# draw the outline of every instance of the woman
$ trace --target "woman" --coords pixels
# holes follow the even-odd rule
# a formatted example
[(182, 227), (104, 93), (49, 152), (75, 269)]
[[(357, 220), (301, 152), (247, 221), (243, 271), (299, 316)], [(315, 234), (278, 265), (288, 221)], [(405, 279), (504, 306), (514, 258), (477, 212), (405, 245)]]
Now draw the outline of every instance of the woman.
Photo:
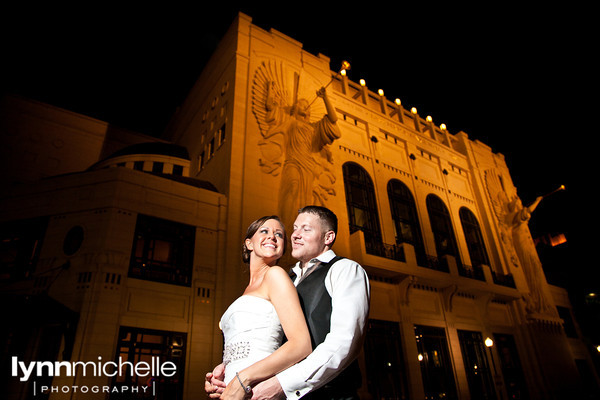
[[(267, 216), (254, 221), (248, 228), (243, 244), (243, 261), (249, 265), (250, 280), (242, 296), (233, 302), (221, 318), (221, 326), (225, 339), (224, 358), (226, 387), (220, 399), (242, 399), (251, 392), (251, 387), (285, 369), (306, 357), (311, 351), (310, 335), (301, 308), (296, 290), (289, 276), (277, 263), (284, 253), (286, 238), (282, 223), (277, 216)], [(286, 342), (281, 344), (285, 334)]]

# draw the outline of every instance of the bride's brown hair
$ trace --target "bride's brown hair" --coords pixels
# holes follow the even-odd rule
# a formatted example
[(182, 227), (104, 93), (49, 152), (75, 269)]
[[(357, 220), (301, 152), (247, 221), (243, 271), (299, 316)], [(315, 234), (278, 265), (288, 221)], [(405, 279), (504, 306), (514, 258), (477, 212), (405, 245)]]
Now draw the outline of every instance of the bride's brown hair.
[(269, 216), (264, 216), (258, 219), (251, 223), (247, 229), (247, 231), (242, 243), (242, 259), (245, 264), (249, 264), (251, 251), (247, 249), (246, 243), (246, 239), (250, 239), (266, 221), (271, 220), (275, 220), (279, 222), (282, 227), (283, 232), (284, 252), (281, 254), (285, 253), (287, 241), (287, 236), (285, 232), (285, 228), (279, 217), (275, 215)]

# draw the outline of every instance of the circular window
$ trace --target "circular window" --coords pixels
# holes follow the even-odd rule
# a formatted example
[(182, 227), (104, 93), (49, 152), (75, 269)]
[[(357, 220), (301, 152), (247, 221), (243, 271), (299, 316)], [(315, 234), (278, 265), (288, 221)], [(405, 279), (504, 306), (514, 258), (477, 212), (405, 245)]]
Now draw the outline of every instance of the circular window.
[(65, 237), (63, 244), (63, 252), (67, 255), (72, 255), (78, 251), (83, 241), (84, 237), (84, 232), (82, 226), (73, 226), (68, 232)]

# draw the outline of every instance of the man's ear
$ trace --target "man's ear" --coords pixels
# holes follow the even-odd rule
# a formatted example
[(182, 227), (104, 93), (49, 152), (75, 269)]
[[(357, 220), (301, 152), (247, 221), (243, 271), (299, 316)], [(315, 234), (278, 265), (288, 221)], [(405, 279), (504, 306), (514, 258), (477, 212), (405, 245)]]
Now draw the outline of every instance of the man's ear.
[(335, 240), (336, 235), (334, 231), (327, 231), (325, 234), (325, 239), (324, 243), (329, 247), (331, 247), (331, 246)]

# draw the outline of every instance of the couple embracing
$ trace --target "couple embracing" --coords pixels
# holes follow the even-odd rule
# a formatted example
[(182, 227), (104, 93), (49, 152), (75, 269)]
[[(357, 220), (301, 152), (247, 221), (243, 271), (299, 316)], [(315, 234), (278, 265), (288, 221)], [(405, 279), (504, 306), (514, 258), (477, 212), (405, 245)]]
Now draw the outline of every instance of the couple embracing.
[(286, 237), (284, 226), (277, 216), (267, 216), (254, 221), (248, 228), (243, 245), (243, 261), (249, 265), (250, 281), (242, 296), (233, 302), (221, 318), (221, 326), (225, 339), (223, 362), (206, 375), (205, 388), (210, 398), (233, 399), (251, 398), (256, 399), (358, 399), (357, 390), (362, 383), (357, 358), (364, 340), (369, 310), (370, 292), (369, 280), (363, 268), (354, 261), (337, 256), (331, 249), (336, 239), (337, 217), (331, 210), (318, 206), (308, 206), (299, 210), (291, 235), (292, 256), (298, 261), (289, 274), (276, 264), (285, 251)]

